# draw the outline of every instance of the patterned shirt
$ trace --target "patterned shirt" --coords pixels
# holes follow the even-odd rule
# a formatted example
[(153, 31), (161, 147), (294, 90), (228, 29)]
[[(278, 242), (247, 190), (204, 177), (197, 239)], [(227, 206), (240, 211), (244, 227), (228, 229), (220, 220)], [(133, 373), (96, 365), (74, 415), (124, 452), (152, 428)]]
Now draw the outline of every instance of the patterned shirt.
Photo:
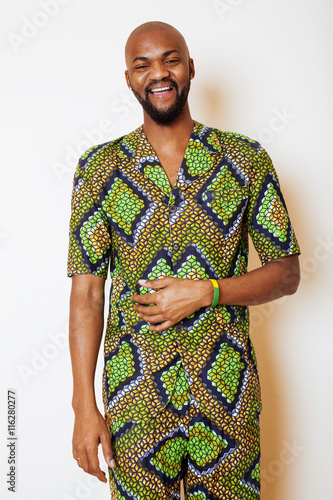
[(106, 279), (109, 265), (112, 282), (109, 312), (104, 346), (105, 366), (103, 377), (103, 394), (107, 423), (117, 428), (117, 422), (134, 422), (148, 419), (161, 411), (172, 397), (173, 407), (180, 409), (187, 398), (188, 383), (192, 395), (206, 416), (217, 422), (223, 420), (236, 433), (254, 423), (261, 409), (260, 389), (253, 346), (249, 337), (249, 322), (248, 307), (219, 305), (213, 309), (205, 306), (164, 332), (153, 332), (133, 308), (132, 295), (153, 292), (138, 285), (138, 279), (157, 279), (170, 276), (186, 279), (221, 279), (243, 275), (247, 271), (248, 233), (263, 263), (300, 252), (272, 163), (266, 151), (256, 142), (239, 134), (222, 132), (194, 121), (194, 127), (173, 189), (142, 127), (122, 138), (90, 148), (80, 159), (74, 179), (68, 265), (68, 276), (91, 273)]

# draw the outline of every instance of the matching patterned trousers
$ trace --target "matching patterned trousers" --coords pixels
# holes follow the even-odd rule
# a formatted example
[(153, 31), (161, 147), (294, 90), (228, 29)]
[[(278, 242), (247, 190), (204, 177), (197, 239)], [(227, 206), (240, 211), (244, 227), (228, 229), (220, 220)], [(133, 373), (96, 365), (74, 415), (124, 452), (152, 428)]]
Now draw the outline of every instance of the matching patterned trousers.
[[(148, 421), (136, 423), (117, 423), (112, 430), (112, 441), (117, 467), (109, 472), (111, 495), (112, 500), (167, 500), (180, 499), (180, 482), (184, 479), (185, 499), (190, 500), (256, 500), (260, 499), (259, 486), (259, 429), (249, 448), (249, 443), (243, 443), (240, 438), (233, 440), (230, 436), (220, 425), (211, 421), (203, 414), (195, 400), (188, 390), (188, 400), (179, 411), (173, 404), (172, 398), (162, 412)], [(250, 470), (244, 457), (250, 453), (257, 457)]]

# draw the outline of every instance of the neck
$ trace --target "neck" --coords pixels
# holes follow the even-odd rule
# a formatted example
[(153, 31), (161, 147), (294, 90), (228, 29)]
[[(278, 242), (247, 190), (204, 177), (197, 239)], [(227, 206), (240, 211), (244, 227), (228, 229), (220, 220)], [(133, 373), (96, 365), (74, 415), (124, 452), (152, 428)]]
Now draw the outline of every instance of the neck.
[(157, 125), (144, 111), (144, 121), (143, 128), (146, 135), (151, 144), (158, 146), (173, 143), (179, 144), (184, 142), (186, 145), (193, 130), (193, 121), (189, 109), (188, 104), (186, 104), (182, 113), (171, 125)]

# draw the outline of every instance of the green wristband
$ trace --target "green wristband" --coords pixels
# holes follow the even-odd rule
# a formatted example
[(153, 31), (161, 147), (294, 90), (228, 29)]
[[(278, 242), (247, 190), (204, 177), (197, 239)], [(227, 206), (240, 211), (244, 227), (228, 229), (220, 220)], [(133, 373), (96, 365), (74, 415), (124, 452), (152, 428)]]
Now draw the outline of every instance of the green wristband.
[(219, 297), (219, 286), (216, 280), (214, 279), (210, 279), (211, 283), (213, 284), (214, 290), (214, 296), (213, 301), (210, 307), (211, 309), (215, 308), (218, 303)]

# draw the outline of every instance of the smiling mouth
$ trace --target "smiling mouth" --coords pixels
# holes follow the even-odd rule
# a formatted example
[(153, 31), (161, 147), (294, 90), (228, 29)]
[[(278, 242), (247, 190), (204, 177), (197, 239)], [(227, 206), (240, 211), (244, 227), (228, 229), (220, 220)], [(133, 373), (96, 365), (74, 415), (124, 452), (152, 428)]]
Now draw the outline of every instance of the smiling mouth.
[(156, 88), (150, 89), (150, 92), (154, 94), (162, 93), (165, 92), (170, 91), (174, 88), (171, 86), (164, 86), (166, 87)]

